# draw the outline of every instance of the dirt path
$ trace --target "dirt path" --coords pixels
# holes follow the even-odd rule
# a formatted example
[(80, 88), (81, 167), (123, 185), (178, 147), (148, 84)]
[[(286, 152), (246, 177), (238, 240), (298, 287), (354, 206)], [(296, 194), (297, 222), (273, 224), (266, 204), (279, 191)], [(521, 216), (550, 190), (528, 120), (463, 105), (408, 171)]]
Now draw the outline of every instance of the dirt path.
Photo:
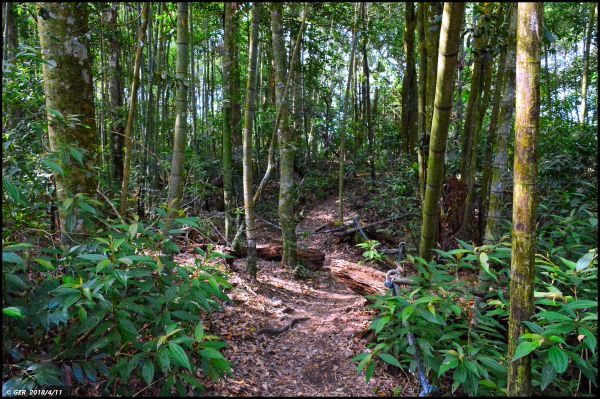
[[(366, 305), (366, 300), (332, 279), (329, 270), (330, 259), (344, 259), (356, 262), (360, 260), (360, 252), (346, 244), (335, 244), (328, 235), (315, 235), (306, 238), (299, 235), (299, 244), (321, 249), (327, 254), (323, 270), (313, 273), (311, 278), (301, 281), (294, 279), (292, 272), (282, 268), (279, 263), (259, 260), (258, 282), (254, 282), (244, 273), (245, 263), (243, 259), (235, 261), (230, 279), (235, 288), (230, 293), (233, 303), (225, 307), (224, 311), (211, 315), (209, 328), (224, 339), (228, 346), (223, 352), (233, 365), (233, 376), (217, 384), (205, 380), (208, 396), (391, 396), (395, 387), (399, 387), (404, 395), (417, 392), (412, 378), (406, 375), (392, 376), (379, 366), (369, 384), (365, 382), (364, 374), (358, 375), (352, 358), (366, 349), (366, 340), (355, 337), (367, 328), (374, 314)], [(299, 225), (302, 229), (311, 230), (326, 222), (333, 221), (337, 207), (337, 198), (331, 198), (309, 210), (306, 219)], [(289, 331), (273, 336), (255, 333), (265, 326), (278, 327), (286, 325), (291, 318), (308, 317), (306, 321), (297, 324)], [(259, 223), (258, 244), (268, 244), (281, 233), (264, 223)], [(347, 218), (352, 219), (357, 212), (348, 208)]]

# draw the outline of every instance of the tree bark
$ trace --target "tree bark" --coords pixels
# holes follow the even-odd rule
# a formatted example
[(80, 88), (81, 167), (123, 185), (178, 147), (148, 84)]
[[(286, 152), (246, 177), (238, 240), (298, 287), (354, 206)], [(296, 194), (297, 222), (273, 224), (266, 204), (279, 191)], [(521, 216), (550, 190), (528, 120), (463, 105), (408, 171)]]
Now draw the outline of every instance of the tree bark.
[(418, 157), (419, 191), (422, 203), (425, 197), (427, 158), (427, 152), (429, 144), (429, 135), (426, 129), (426, 106), (427, 102), (426, 95), (427, 71), (427, 53), (425, 27), (426, 29), (426, 9), (427, 5), (421, 2), (418, 6), (417, 17), (417, 29), (419, 37), (419, 43), (418, 47), (419, 55), (418, 104), (417, 126), (418, 130)]
[(597, 20), (597, 2), (590, 11), (588, 18), (587, 32), (584, 40), (583, 57), (582, 86), (581, 85), (582, 112), (581, 123), (582, 125), (586, 123), (588, 110), (587, 96), (589, 69), (589, 58), (592, 35), (594, 24)]
[(167, 199), (168, 216), (165, 222), (164, 235), (168, 236), (172, 221), (178, 213), (183, 195), (183, 176), (184, 154), (186, 142), (187, 122), (187, 93), (189, 85), (188, 80), (188, 59), (189, 55), (188, 44), (188, 3), (184, 2), (178, 2), (177, 7), (178, 11), (177, 16), (177, 45), (176, 78), (177, 79), (175, 108), (176, 118), (175, 122), (171, 169), (169, 180), (169, 193)]
[(252, 169), (252, 133), (254, 117), (254, 110), (256, 83), (257, 67), (258, 28), (260, 3), (254, 3), (252, 7), (251, 34), (249, 45), (248, 79), (247, 79), (243, 137), (243, 183), (246, 233), (247, 251), (246, 269), (247, 273), (256, 278), (256, 267), (257, 259), (255, 235), (255, 218), (254, 211)]
[(435, 239), (439, 209), (438, 203), (443, 179), (444, 159), (446, 150), (447, 136), (451, 111), (459, 40), (464, 17), (464, 3), (449, 3), (444, 4), (444, 9), (440, 37), (435, 104), (432, 123), (428, 164), (427, 185), (423, 207), (423, 216), (421, 240), (419, 250), (420, 256), (428, 260), (431, 258), (431, 251)]
[(287, 96), (285, 95), (286, 77), (286, 55), (283, 31), (282, 12), (284, 6), (280, 3), (271, 3), (272, 38), (275, 70), (276, 92), (276, 102), (281, 114), (281, 120), (279, 126), (278, 136), (280, 156), (280, 179), (278, 212), (283, 236), (283, 248), (282, 265), (292, 268), (296, 266), (296, 239), (293, 201), (294, 179), (293, 175), (294, 155), (292, 146), (293, 138), (289, 129)]
[(138, 34), (134, 70), (134, 74), (131, 87), (130, 104), (127, 122), (124, 135), (124, 150), (123, 175), (121, 188), (120, 207), (120, 213), (123, 218), (127, 220), (128, 196), (129, 190), (130, 170), (132, 143), (132, 136), (134, 119), (137, 102), (137, 93), (139, 82), (141, 60), (143, 52), (144, 41), (148, 19), (150, 3), (145, 3), (142, 16), (143, 20)]
[[(83, 169), (71, 159), (68, 164), (63, 165), (64, 174), (55, 173), (56, 193), (58, 201), (62, 202), (80, 193), (95, 198), (96, 182), (95, 174), (89, 172), (95, 164), (96, 146), (95, 113), (94, 109), (91, 58), (87, 36), (88, 30), (88, 12), (86, 3), (39, 3), (38, 30), (42, 55), (45, 61), (43, 65), (43, 75), (48, 123), (48, 135), (51, 152), (62, 154), (69, 147), (76, 147), (82, 149), (85, 163)], [(66, 242), (81, 238), (88, 232), (84, 224), (84, 220), (78, 207), (72, 207), (70, 211), (64, 210), (62, 206), (59, 214), (62, 240)], [(56, 110), (66, 117), (76, 115), (81, 123), (68, 124), (53, 115)], [(69, 215), (73, 217), (68, 224)]]
[(338, 197), (339, 201), (338, 212), (338, 217), (339, 221), (343, 221), (344, 209), (344, 185), (345, 147), (346, 125), (348, 113), (350, 91), (354, 69), (356, 46), (356, 34), (357, 10), (355, 5), (353, 17), (352, 38), (352, 48), (350, 56), (350, 62), (345, 94), (342, 109), (342, 119), (340, 129), (339, 169), (338, 176)]
[(517, 12), (513, 5), (512, 8), (509, 29), (507, 40), (506, 60), (504, 65), (505, 77), (498, 119), (500, 123), (498, 130), (495, 154), (491, 174), (489, 209), (486, 224), (484, 240), (485, 243), (490, 243), (497, 239), (500, 232), (500, 224), (502, 217), (501, 212), (501, 208), (504, 201), (504, 181), (503, 177), (507, 170), (508, 156), (508, 143), (510, 139), (512, 126), (512, 119), (515, 103), (515, 71), (516, 63), (515, 59), (516, 43), (516, 34)]
[(223, 87), (223, 140), (222, 144), (223, 154), (223, 189), (225, 217), (225, 238), (228, 240), (231, 234), (231, 225), (233, 221), (230, 213), (234, 205), (233, 192), (233, 143), (232, 139), (233, 131), (233, 105), (234, 101), (233, 96), (232, 78), (234, 73), (234, 53), (234, 26), (233, 15), (235, 12), (235, 4), (227, 1), (224, 5), (225, 9), (224, 20)]
[(415, 100), (418, 93), (415, 89), (416, 83), (415, 55), (414, 44), (416, 21), (413, 2), (407, 2), (405, 5), (405, 19), (404, 42), (404, 48), (406, 56), (406, 71), (404, 75), (402, 89), (402, 98), (401, 135), (404, 139), (403, 148), (405, 154), (412, 158), (414, 153), (414, 148), (416, 143), (418, 110), (414, 107), (418, 104)]
[(516, 64), (516, 80), (517, 84), (516, 101), (513, 212), (512, 251), (510, 289), (510, 310), (508, 332), (508, 383), (507, 390), (508, 396), (532, 396), (531, 367), (532, 354), (512, 361), (521, 335), (527, 331), (522, 322), (529, 320), (534, 311), (533, 294), (535, 273), (534, 269), (536, 229), (537, 181), (537, 137), (539, 133), (540, 119), (540, 49), (543, 21), (543, 3), (519, 3), (518, 8)]

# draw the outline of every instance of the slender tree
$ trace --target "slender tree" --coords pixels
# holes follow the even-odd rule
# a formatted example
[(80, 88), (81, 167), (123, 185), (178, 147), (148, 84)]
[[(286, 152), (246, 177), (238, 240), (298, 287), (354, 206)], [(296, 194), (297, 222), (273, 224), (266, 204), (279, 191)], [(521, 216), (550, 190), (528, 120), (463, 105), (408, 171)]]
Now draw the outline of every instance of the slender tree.
[(418, 99), (418, 110), (417, 120), (418, 136), (418, 154), (419, 180), (419, 191), (421, 198), (421, 203), (425, 197), (426, 178), (427, 156), (426, 152), (429, 144), (429, 135), (426, 129), (426, 109), (427, 103), (426, 92), (427, 70), (427, 47), (425, 30), (426, 28), (426, 9), (427, 5), (419, 2), (417, 14), (417, 28), (419, 40), (418, 44), (419, 60)]
[(234, 25), (233, 16), (235, 12), (235, 3), (227, 2), (223, 4), (225, 8), (224, 20), (223, 87), (223, 141), (222, 145), (223, 153), (223, 188), (225, 215), (225, 238), (229, 239), (232, 221), (230, 213), (234, 205), (233, 190), (233, 150), (232, 133), (233, 135), (232, 121), (233, 109), (232, 78), (234, 70), (234, 56), (233, 52), (235, 48), (233, 44), (234, 39)]
[(176, 116), (175, 123), (173, 147), (172, 153), (171, 170), (169, 180), (169, 191), (167, 199), (168, 215), (165, 225), (165, 236), (170, 229), (172, 221), (179, 210), (183, 193), (183, 176), (184, 154), (186, 142), (187, 122), (187, 118), (188, 114), (187, 110), (188, 72), (188, 59), (189, 55), (188, 44), (188, 2), (178, 2), (177, 7), (178, 11), (177, 16), (177, 45), (176, 78), (177, 84), (176, 88), (175, 111)]
[(503, 201), (504, 187), (504, 176), (506, 172), (508, 161), (508, 143), (511, 135), (512, 127), (512, 120), (515, 103), (515, 71), (516, 63), (515, 59), (516, 43), (516, 28), (517, 18), (515, 5), (511, 7), (511, 15), (508, 35), (507, 39), (506, 60), (504, 65), (505, 79), (498, 118), (500, 123), (498, 129), (494, 160), (492, 165), (490, 189), (489, 208), (486, 224), (484, 242), (490, 243), (497, 239), (500, 230), (501, 214), (501, 209)]
[(256, 277), (256, 268), (257, 258), (255, 236), (255, 222), (253, 192), (252, 175), (252, 132), (254, 116), (254, 109), (257, 71), (259, 20), (260, 3), (254, 2), (252, 7), (251, 26), (251, 32), (249, 46), (248, 76), (246, 88), (245, 111), (244, 119), (243, 142), (243, 184), (247, 249), (247, 271), (251, 276)]
[(353, 78), (354, 67), (356, 48), (356, 37), (357, 7), (355, 4), (353, 17), (352, 38), (352, 48), (350, 56), (350, 62), (344, 99), (342, 107), (342, 120), (340, 128), (339, 170), (338, 179), (338, 197), (339, 201), (338, 214), (339, 221), (343, 223), (344, 209), (344, 180), (345, 153), (346, 149), (345, 146), (346, 126), (347, 118), (349, 111), (349, 104), (350, 90)]
[(422, 213), (423, 217), (421, 238), (419, 250), (420, 256), (428, 260), (431, 258), (431, 250), (435, 240), (439, 207), (438, 203), (443, 177), (444, 162), (451, 109), (460, 34), (464, 17), (464, 3), (452, 2), (446, 2), (444, 6), (442, 22), (440, 33), (437, 79), (433, 118), (432, 122), (427, 174), (427, 185)]
[(150, 6), (150, 3), (145, 3), (142, 14), (142, 24), (139, 30), (136, 46), (136, 50), (134, 70), (134, 75), (132, 81), (130, 96), (130, 103), (128, 117), (124, 135), (124, 148), (125, 152), (123, 166), (123, 175), (121, 188), (120, 205), (120, 213), (122, 217), (127, 218), (128, 197), (129, 191), (130, 169), (132, 145), (132, 139), (134, 119), (137, 102), (137, 92), (139, 84), (140, 68), (147, 25)]
[(293, 209), (293, 199), (294, 179), (293, 175), (294, 153), (292, 146), (293, 138), (289, 129), (287, 97), (285, 96), (286, 76), (286, 55), (283, 31), (282, 13), (283, 7), (282, 3), (271, 3), (272, 36), (276, 87), (276, 102), (281, 111), (281, 118), (278, 135), (280, 159), (280, 183), (278, 212), (283, 235), (282, 239), (283, 243), (282, 266), (296, 267), (296, 242), (295, 223)]
[(368, 3), (364, 2), (362, 4), (364, 28), (362, 47), (362, 53), (364, 84), (363, 95), (364, 99), (363, 101), (365, 121), (367, 130), (370, 173), (371, 178), (375, 180), (376, 176), (374, 158), (374, 131), (371, 118), (370, 91), (370, 73), (368, 61), (368, 54), (367, 52), (369, 33)]
[(535, 254), (537, 190), (537, 137), (539, 133), (540, 119), (540, 49), (543, 21), (543, 3), (518, 3), (516, 66), (516, 106), (513, 209), (512, 250), (510, 288), (510, 308), (508, 332), (508, 354), (510, 362), (508, 366), (508, 396), (532, 396), (531, 368), (531, 354), (513, 360), (520, 337), (526, 330), (523, 322), (529, 320), (533, 313), (534, 264)]
[[(88, 5), (84, 3), (48, 3), (38, 3), (38, 31), (43, 59), (43, 75), (48, 123), (48, 136), (51, 151), (60, 154), (64, 153), (70, 147), (76, 147), (84, 152), (85, 169), (72, 161), (63, 168), (64, 174), (55, 172), (56, 193), (58, 201), (62, 202), (80, 193), (90, 196), (95, 196), (96, 178), (91, 170), (95, 163), (96, 138), (91, 61), (91, 53), (88, 46)], [(62, 206), (59, 215), (62, 241), (66, 243), (79, 238), (87, 232), (83, 218), (78, 207), (71, 207), (68, 212)], [(80, 123), (70, 124), (61, 119), (58, 113), (64, 117), (77, 116)]]
[(597, 19), (597, 3), (590, 7), (588, 18), (588, 23), (586, 29), (586, 34), (584, 39), (583, 56), (583, 65), (581, 89), (581, 97), (582, 111), (581, 124), (585, 124), (587, 120), (588, 106), (587, 97), (589, 74), (589, 58), (592, 35), (594, 26)]

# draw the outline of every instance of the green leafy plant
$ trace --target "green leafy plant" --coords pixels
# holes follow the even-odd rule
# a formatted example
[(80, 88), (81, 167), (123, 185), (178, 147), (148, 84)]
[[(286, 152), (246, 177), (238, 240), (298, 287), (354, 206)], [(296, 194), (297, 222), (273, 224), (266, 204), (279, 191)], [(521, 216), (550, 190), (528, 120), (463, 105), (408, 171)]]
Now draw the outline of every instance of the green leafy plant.
[(377, 247), (381, 244), (376, 240), (370, 240), (357, 244), (356, 246), (366, 250), (362, 254), (365, 261), (379, 261), (382, 259), (382, 255), (377, 251)]

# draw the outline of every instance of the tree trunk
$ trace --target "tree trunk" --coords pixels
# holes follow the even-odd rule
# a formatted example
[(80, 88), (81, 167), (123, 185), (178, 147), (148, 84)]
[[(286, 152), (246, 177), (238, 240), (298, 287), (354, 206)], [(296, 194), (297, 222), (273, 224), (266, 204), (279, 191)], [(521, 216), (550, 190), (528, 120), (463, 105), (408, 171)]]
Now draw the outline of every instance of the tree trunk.
[(281, 120), (279, 124), (278, 136), (280, 155), (280, 183), (278, 212), (283, 236), (283, 248), (282, 265), (292, 268), (296, 266), (296, 244), (295, 223), (293, 209), (293, 201), (294, 179), (293, 174), (294, 154), (292, 146), (293, 139), (289, 129), (287, 96), (285, 95), (286, 77), (286, 55), (283, 31), (282, 12), (284, 6), (280, 3), (271, 3), (271, 10), (272, 34), (276, 88), (276, 102), (281, 114)]
[(144, 41), (148, 19), (150, 3), (145, 3), (143, 11), (143, 20), (138, 35), (134, 69), (134, 74), (131, 87), (130, 100), (130, 104), (127, 123), (124, 135), (124, 146), (125, 151), (123, 167), (123, 176), (121, 188), (120, 207), (120, 213), (123, 218), (127, 220), (128, 196), (129, 191), (130, 169), (132, 142), (132, 136), (134, 119), (137, 101), (137, 93), (139, 82), (141, 60), (143, 52)]
[[(492, 111), (490, 123), (488, 129), (488, 135), (486, 145), (485, 157), (482, 176), (478, 207), (479, 211), (478, 226), (479, 236), (484, 236), (485, 230), (487, 211), (489, 196), (492, 167), (492, 160), (497, 134), (497, 127), (498, 117), (504, 84), (506, 53), (506, 46), (501, 53), (498, 63), (497, 68)], [(507, 13), (507, 20), (510, 25), (513, 9), (509, 6)], [(505, 37), (507, 32), (502, 30), (499, 34), (500, 37)]]
[[(87, 4), (83, 3), (39, 3), (38, 30), (42, 54), (45, 61), (43, 65), (43, 75), (48, 123), (48, 131), (50, 150), (61, 155), (67, 147), (76, 147), (82, 150), (85, 162), (85, 168), (80, 167), (73, 159), (63, 166), (64, 174), (55, 173), (56, 193), (58, 201), (62, 202), (80, 193), (91, 197), (95, 197), (96, 183), (95, 174), (85, 172), (92, 169), (95, 163), (96, 147), (95, 113), (94, 109), (91, 61), (91, 53), (88, 46), (88, 17)], [(61, 236), (64, 243), (81, 237), (89, 231), (84, 224), (84, 219), (78, 207), (72, 206), (70, 212), (61, 207), (60, 216)], [(55, 116), (56, 110), (65, 117), (77, 115), (81, 123), (73, 125), (65, 123)]]
[(475, 132), (478, 128), (479, 114), (481, 107), (485, 73), (484, 73), (486, 49), (488, 38), (486, 31), (486, 25), (489, 20), (488, 16), (491, 5), (489, 3), (486, 7), (482, 7), (481, 13), (478, 18), (476, 30), (478, 33), (474, 40), (474, 58), (469, 96), (465, 118), (464, 131), (464, 136), (462, 144), (461, 165), (461, 180), (468, 181), (473, 144)]
[(427, 62), (426, 33), (425, 35), (426, 23), (426, 9), (427, 5), (423, 3), (418, 4), (417, 19), (417, 29), (419, 37), (419, 46), (418, 44), (419, 58), (418, 101), (418, 113), (417, 117), (418, 135), (418, 143), (419, 191), (422, 203), (425, 197), (426, 178), (427, 154), (429, 143), (429, 135), (426, 129), (426, 102)]
[(243, 141), (243, 179), (244, 201), (246, 231), (247, 251), (247, 263), (246, 272), (256, 279), (256, 267), (257, 259), (255, 235), (255, 222), (253, 193), (252, 166), (252, 132), (254, 117), (254, 110), (256, 83), (257, 67), (257, 58), (259, 11), (260, 3), (254, 3), (252, 9), (251, 34), (249, 45), (249, 52), (248, 75), (246, 90)]
[(515, 59), (516, 43), (516, 28), (517, 18), (515, 6), (512, 6), (510, 24), (507, 39), (506, 60), (504, 65), (505, 81), (503, 88), (502, 99), (500, 104), (499, 117), (500, 124), (498, 130), (494, 161), (492, 167), (491, 175), (489, 208), (485, 231), (484, 242), (490, 243), (497, 239), (500, 233), (500, 224), (502, 217), (501, 212), (501, 208), (504, 201), (503, 195), (504, 191), (504, 181), (503, 177), (507, 170), (508, 158), (508, 143), (511, 137), (512, 119), (515, 103), (515, 71), (516, 63)]
[(403, 78), (402, 93), (401, 135), (404, 139), (403, 148), (405, 154), (407, 154), (412, 159), (416, 142), (417, 128), (416, 130), (417, 114), (417, 110), (413, 107), (418, 103), (414, 101), (419, 93), (415, 90), (416, 80), (414, 41), (416, 22), (413, 2), (407, 2), (405, 10), (404, 48), (406, 56), (406, 71)]
[(440, 7), (441, 3), (427, 3), (428, 7), (426, 8), (427, 12), (425, 17), (428, 22), (425, 28), (425, 32), (427, 39), (427, 69), (426, 96), (427, 100), (426, 115), (426, 130), (431, 131), (431, 127), (434, 110), (434, 99), (436, 95), (437, 69), (438, 51), (440, 32), (440, 30), (431, 31), (430, 27), (435, 24), (436, 16), (442, 14), (442, 11)]
[(419, 250), (420, 256), (428, 260), (431, 258), (431, 251), (435, 239), (439, 209), (438, 203), (443, 179), (444, 160), (446, 149), (447, 136), (451, 111), (459, 40), (464, 17), (464, 3), (454, 3), (446, 2), (444, 8), (440, 38), (436, 89), (435, 106), (432, 123), (428, 163), (427, 186), (423, 208), (423, 216), (421, 240)]
[(342, 107), (342, 119), (340, 129), (339, 169), (338, 178), (338, 197), (339, 201), (338, 212), (338, 218), (340, 222), (343, 222), (344, 208), (344, 185), (345, 147), (346, 125), (348, 113), (350, 91), (354, 69), (354, 61), (356, 49), (356, 34), (357, 10), (355, 6), (354, 10), (352, 32), (352, 48), (350, 56), (350, 62), (344, 99)]
[(364, 2), (362, 3), (363, 9), (364, 33), (362, 47), (363, 57), (364, 90), (363, 89), (364, 105), (364, 114), (367, 130), (369, 146), (369, 162), (371, 179), (375, 180), (376, 176), (375, 170), (374, 149), (374, 133), (371, 118), (370, 93), (370, 74), (368, 62), (368, 55), (367, 51), (369, 32), (368, 3)]
[[(473, 115), (470, 129), (464, 130), (470, 134), (465, 134), (465, 142), (470, 138), (470, 143), (465, 156), (469, 156), (468, 162), (465, 166), (465, 174), (463, 178), (467, 185), (467, 195), (465, 202), (462, 227), (461, 228), (466, 237), (478, 241), (473, 223), (474, 212), (473, 205), (475, 201), (475, 185), (477, 166), (477, 150), (480, 140), (480, 134), (484, 117), (489, 103), (492, 69), (492, 56), (489, 52), (488, 48), (489, 36), (485, 35), (483, 39), (485, 43), (481, 50), (481, 95), (476, 98), (476, 102), (473, 106)], [(496, 20), (501, 22), (503, 4), (499, 2), (496, 14)], [(491, 12), (490, 8), (487, 12)]]
[(588, 18), (587, 32), (584, 40), (583, 57), (582, 86), (581, 85), (582, 112), (581, 123), (582, 125), (586, 123), (588, 110), (587, 96), (589, 69), (589, 58), (592, 35), (594, 24), (597, 20), (597, 2), (590, 11)]
[(531, 367), (532, 354), (512, 361), (521, 335), (528, 331), (522, 322), (529, 320), (533, 313), (534, 307), (533, 294), (535, 273), (534, 269), (536, 229), (537, 179), (537, 139), (540, 123), (540, 49), (543, 21), (543, 3), (518, 3), (516, 80), (517, 84), (516, 103), (513, 210), (512, 251), (510, 289), (510, 310), (508, 332), (508, 383), (507, 390), (508, 396), (532, 396)]
[(234, 55), (234, 23), (235, 3), (227, 2), (225, 4), (224, 26), (223, 63), (223, 141), (222, 145), (223, 151), (223, 187), (225, 218), (225, 237), (228, 241), (229, 239), (233, 221), (230, 213), (234, 205), (233, 190), (233, 107), (234, 100), (233, 95)]
[(171, 170), (169, 180), (169, 192), (167, 200), (168, 216), (165, 222), (164, 235), (167, 236), (170, 229), (172, 221), (178, 212), (181, 202), (183, 194), (183, 176), (184, 154), (186, 142), (187, 122), (187, 93), (189, 85), (187, 72), (189, 52), (188, 47), (188, 3), (184, 2), (177, 2), (178, 11), (177, 18), (177, 49), (176, 72), (177, 85), (176, 86), (176, 98), (175, 111), (176, 115), (172, 155)]

